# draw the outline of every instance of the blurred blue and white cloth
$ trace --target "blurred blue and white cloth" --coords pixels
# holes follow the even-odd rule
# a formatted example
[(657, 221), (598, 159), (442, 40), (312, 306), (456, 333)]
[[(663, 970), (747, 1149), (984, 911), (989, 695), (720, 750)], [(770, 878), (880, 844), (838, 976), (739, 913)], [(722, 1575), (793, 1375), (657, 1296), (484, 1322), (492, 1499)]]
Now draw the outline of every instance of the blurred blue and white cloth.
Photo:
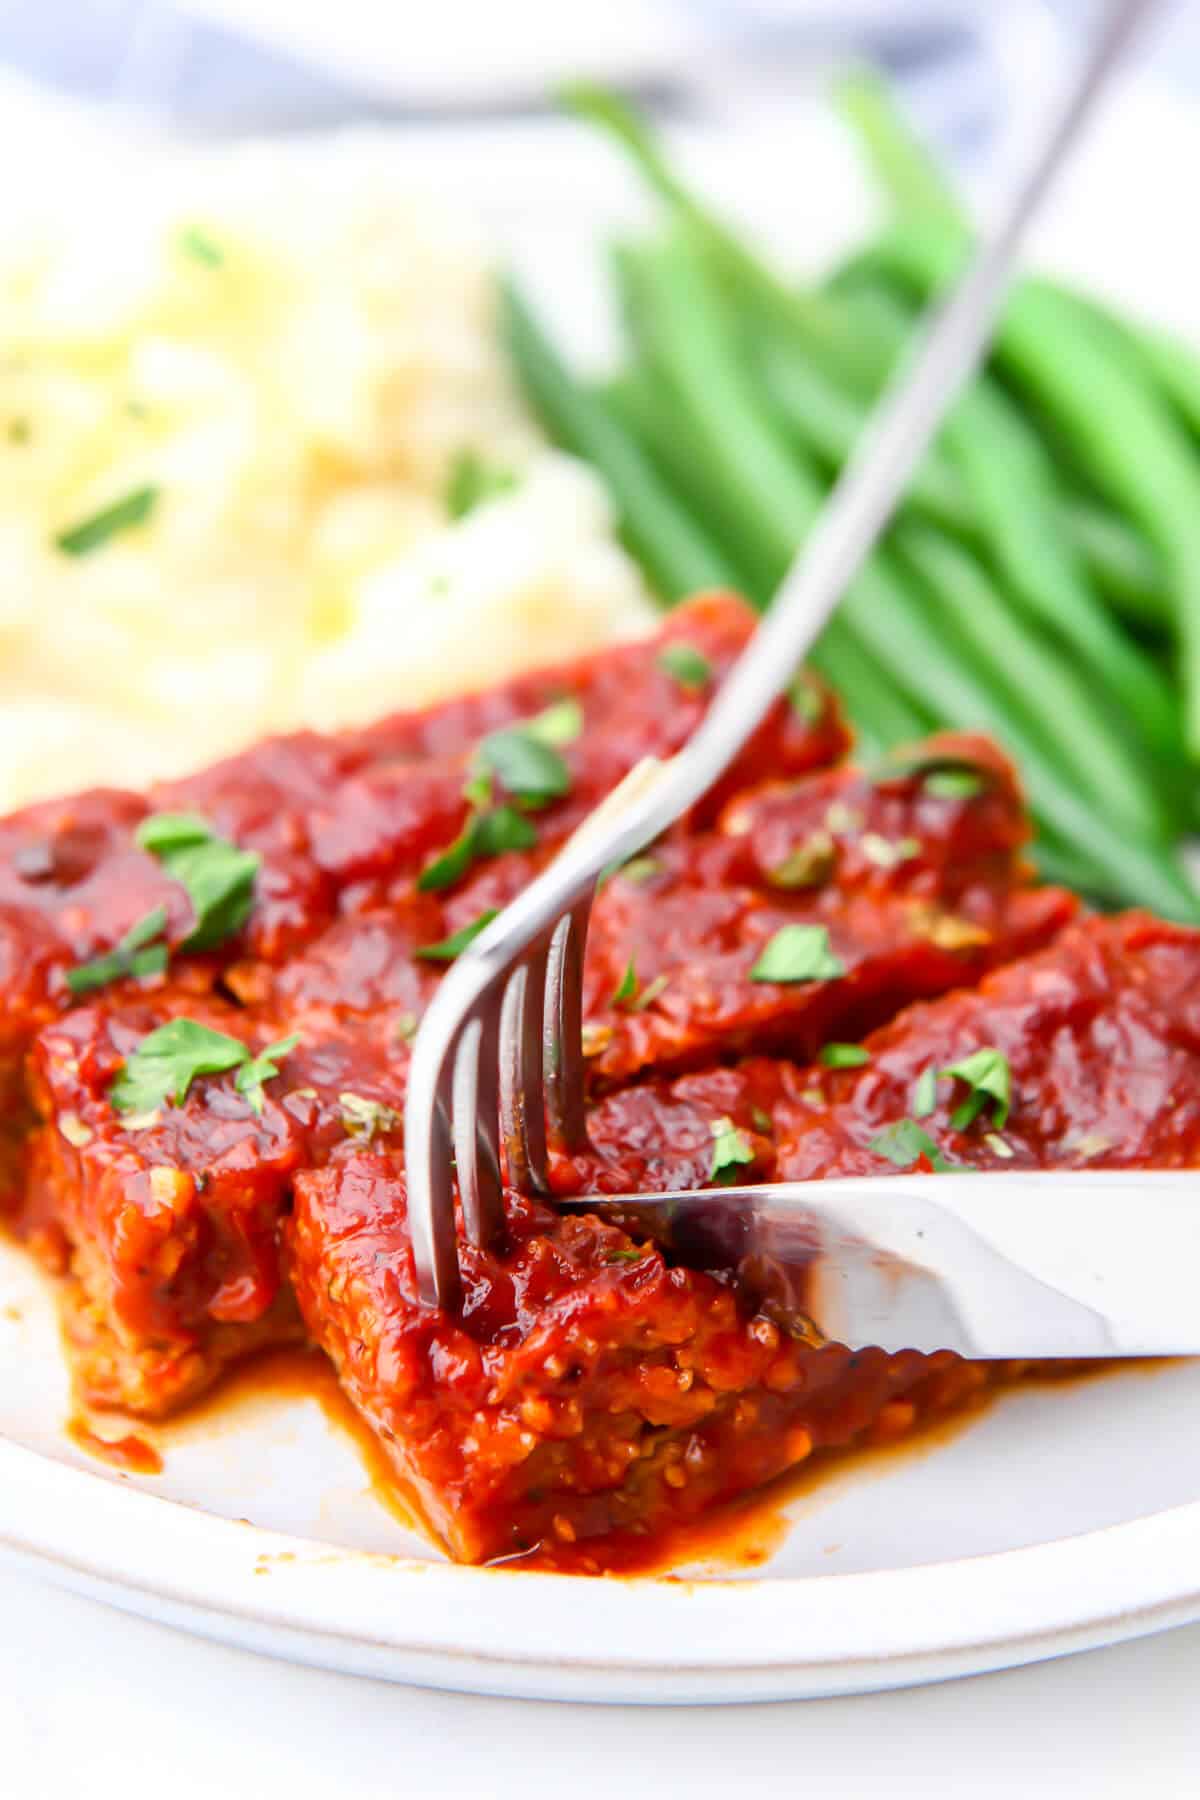
[(365, 120), (510, 113), (540, 108), (557, 82), (584, 74), (608, 81), (667, 107), (783, 105), (820, 54), (864, 52), (891, 69), (932, 131), (963, 153), (988, 133), (1005, 98), (1004, 46), (1044, 26), (1043, 10), (1032, 0), (1007, 0), (1002, 9), (983, 0), (676, 0), (608, 0), (599, 8), (553, 0), (439, 0), (437, 7), (394, 6), (375, 0), (339, 0), (335, 7), (296, 0), (38, 0), (0, 0), (0, 65), (74, 99), (115, 104), (191, 135), (302, 128)]

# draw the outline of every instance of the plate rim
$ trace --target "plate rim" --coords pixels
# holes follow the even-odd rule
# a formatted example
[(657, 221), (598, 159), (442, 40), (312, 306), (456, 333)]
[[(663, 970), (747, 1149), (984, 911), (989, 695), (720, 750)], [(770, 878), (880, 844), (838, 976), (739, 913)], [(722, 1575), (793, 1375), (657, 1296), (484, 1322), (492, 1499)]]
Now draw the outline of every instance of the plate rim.
[(644, 1704), (738, 1702), (821, 1697), (895, 1688), (1028, 1663), (1140, 1636), (1200, 1619), (1200, 1500), (1032, 1546), (900, 1568), (747, 1581), (646, 1576), (588, 1579), (549, 1572), (475, 1567), (344, 1547), (273, 1531), (138, 1490), (128, 1480), (83, 1470), (21, 1445), (0, 1439), (0, 1557), (32, 1565), (60, 1586), (226, 1643), (337, 1671), (446, 1689), (529, 1698)]

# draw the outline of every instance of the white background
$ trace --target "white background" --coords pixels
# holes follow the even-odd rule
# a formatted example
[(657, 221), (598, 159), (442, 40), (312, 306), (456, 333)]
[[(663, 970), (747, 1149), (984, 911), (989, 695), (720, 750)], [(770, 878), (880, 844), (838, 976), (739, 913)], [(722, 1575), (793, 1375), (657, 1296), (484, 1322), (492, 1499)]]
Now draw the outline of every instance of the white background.
[(9, 1800), (109, 1800), (275, 1800), (436, 1800), (553, 1794), (559, 1800), (738, 1797), (777, 1791), (811, 1800), (1027, 1800), (1123, 1797), (1181, 1800), (1200, 1791), (1200, 1626), (1033, 1668), (919, 1689), (850, 1699), (725, 1708), (607, 1708), (495, 1700), (413, 1690), (269, 1662), (112, 1612), (5, 1569), (0, 1570), (0, 1792)]

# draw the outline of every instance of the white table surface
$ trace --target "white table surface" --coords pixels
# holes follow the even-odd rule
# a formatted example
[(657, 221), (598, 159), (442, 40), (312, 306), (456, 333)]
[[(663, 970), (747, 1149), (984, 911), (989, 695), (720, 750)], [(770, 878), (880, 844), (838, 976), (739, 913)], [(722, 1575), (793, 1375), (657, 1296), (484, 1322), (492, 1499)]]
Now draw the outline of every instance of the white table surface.
[(1200, 1626), (1020, 1671), (906, 1691), (844, 1700), (723, 1708), (606, 1708), (482, 1699), (391, 1686), (268, 1661), (119, 1614), (6, 1567), (0, 1569), (0, 1793), (8, 1800), (108, 1799), (325, 1800), (426, 1800), (554, 1793), (566, 1800), (752, 1794), (783, 1777), (783, 1792), (837, 1800), (962, 1800), (1128, 1797), (1179, 1800), (1200, 1790)]

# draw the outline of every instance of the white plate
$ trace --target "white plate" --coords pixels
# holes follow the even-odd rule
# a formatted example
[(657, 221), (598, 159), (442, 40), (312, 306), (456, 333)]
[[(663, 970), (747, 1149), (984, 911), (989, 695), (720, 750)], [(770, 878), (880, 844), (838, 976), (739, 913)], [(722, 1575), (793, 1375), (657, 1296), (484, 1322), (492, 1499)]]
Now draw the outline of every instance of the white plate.
[[(1019, 1388), (955, 1434), (892, 1458), (848, 1465), (789, 1504), (791, 1528), (762, 1565), (739, 1573), (697, 1566), (676, 1580), (587, 1580), (523, 1571), (450, 1567), (374, 1498), (356, 1450), (310, 1398), (263, 1400), (186, 1419), (164, 1435), (166, 1466), (158, 1477), (122, 1476), (86, 1458), (63, 1433), (68, 1400), (50, 1300), (25, 1257), (0, 1245), (0, 1550), (37, 1561), (53, 1579), (130, 1609), (252, 1648), (350, 1671), (482, 1692), (615, 1701), (743, 1701), (868, 1690), (1030, 1661), (1200, 1618), (1200, 1364), (1174, 1364), (1057, 1389)], [(540, 283), (582, 343), (601, 337), (585, 253), (597, 230), (629, 215), (629, 192), (606, 154), (574, 139), (526, 130), (390, 143), (375, 136), (360, 153), (389, 156), (401, 181), (413, 170), (481, 210), (485, 225)], [(1041, 236), (1050, 259), (1181, 325), (1196, 325), (1186, 185), (1195, 162), (1195, 128), (1161, 99), (1131, 95), (1100, 132)], [(695, 149), (703, 171), (723, 194), (747, 196), (754, 223), (820, 256), (855, 232), (865, 215), (851, 160), (828, 124), (810, 110), (739, 145)]]

